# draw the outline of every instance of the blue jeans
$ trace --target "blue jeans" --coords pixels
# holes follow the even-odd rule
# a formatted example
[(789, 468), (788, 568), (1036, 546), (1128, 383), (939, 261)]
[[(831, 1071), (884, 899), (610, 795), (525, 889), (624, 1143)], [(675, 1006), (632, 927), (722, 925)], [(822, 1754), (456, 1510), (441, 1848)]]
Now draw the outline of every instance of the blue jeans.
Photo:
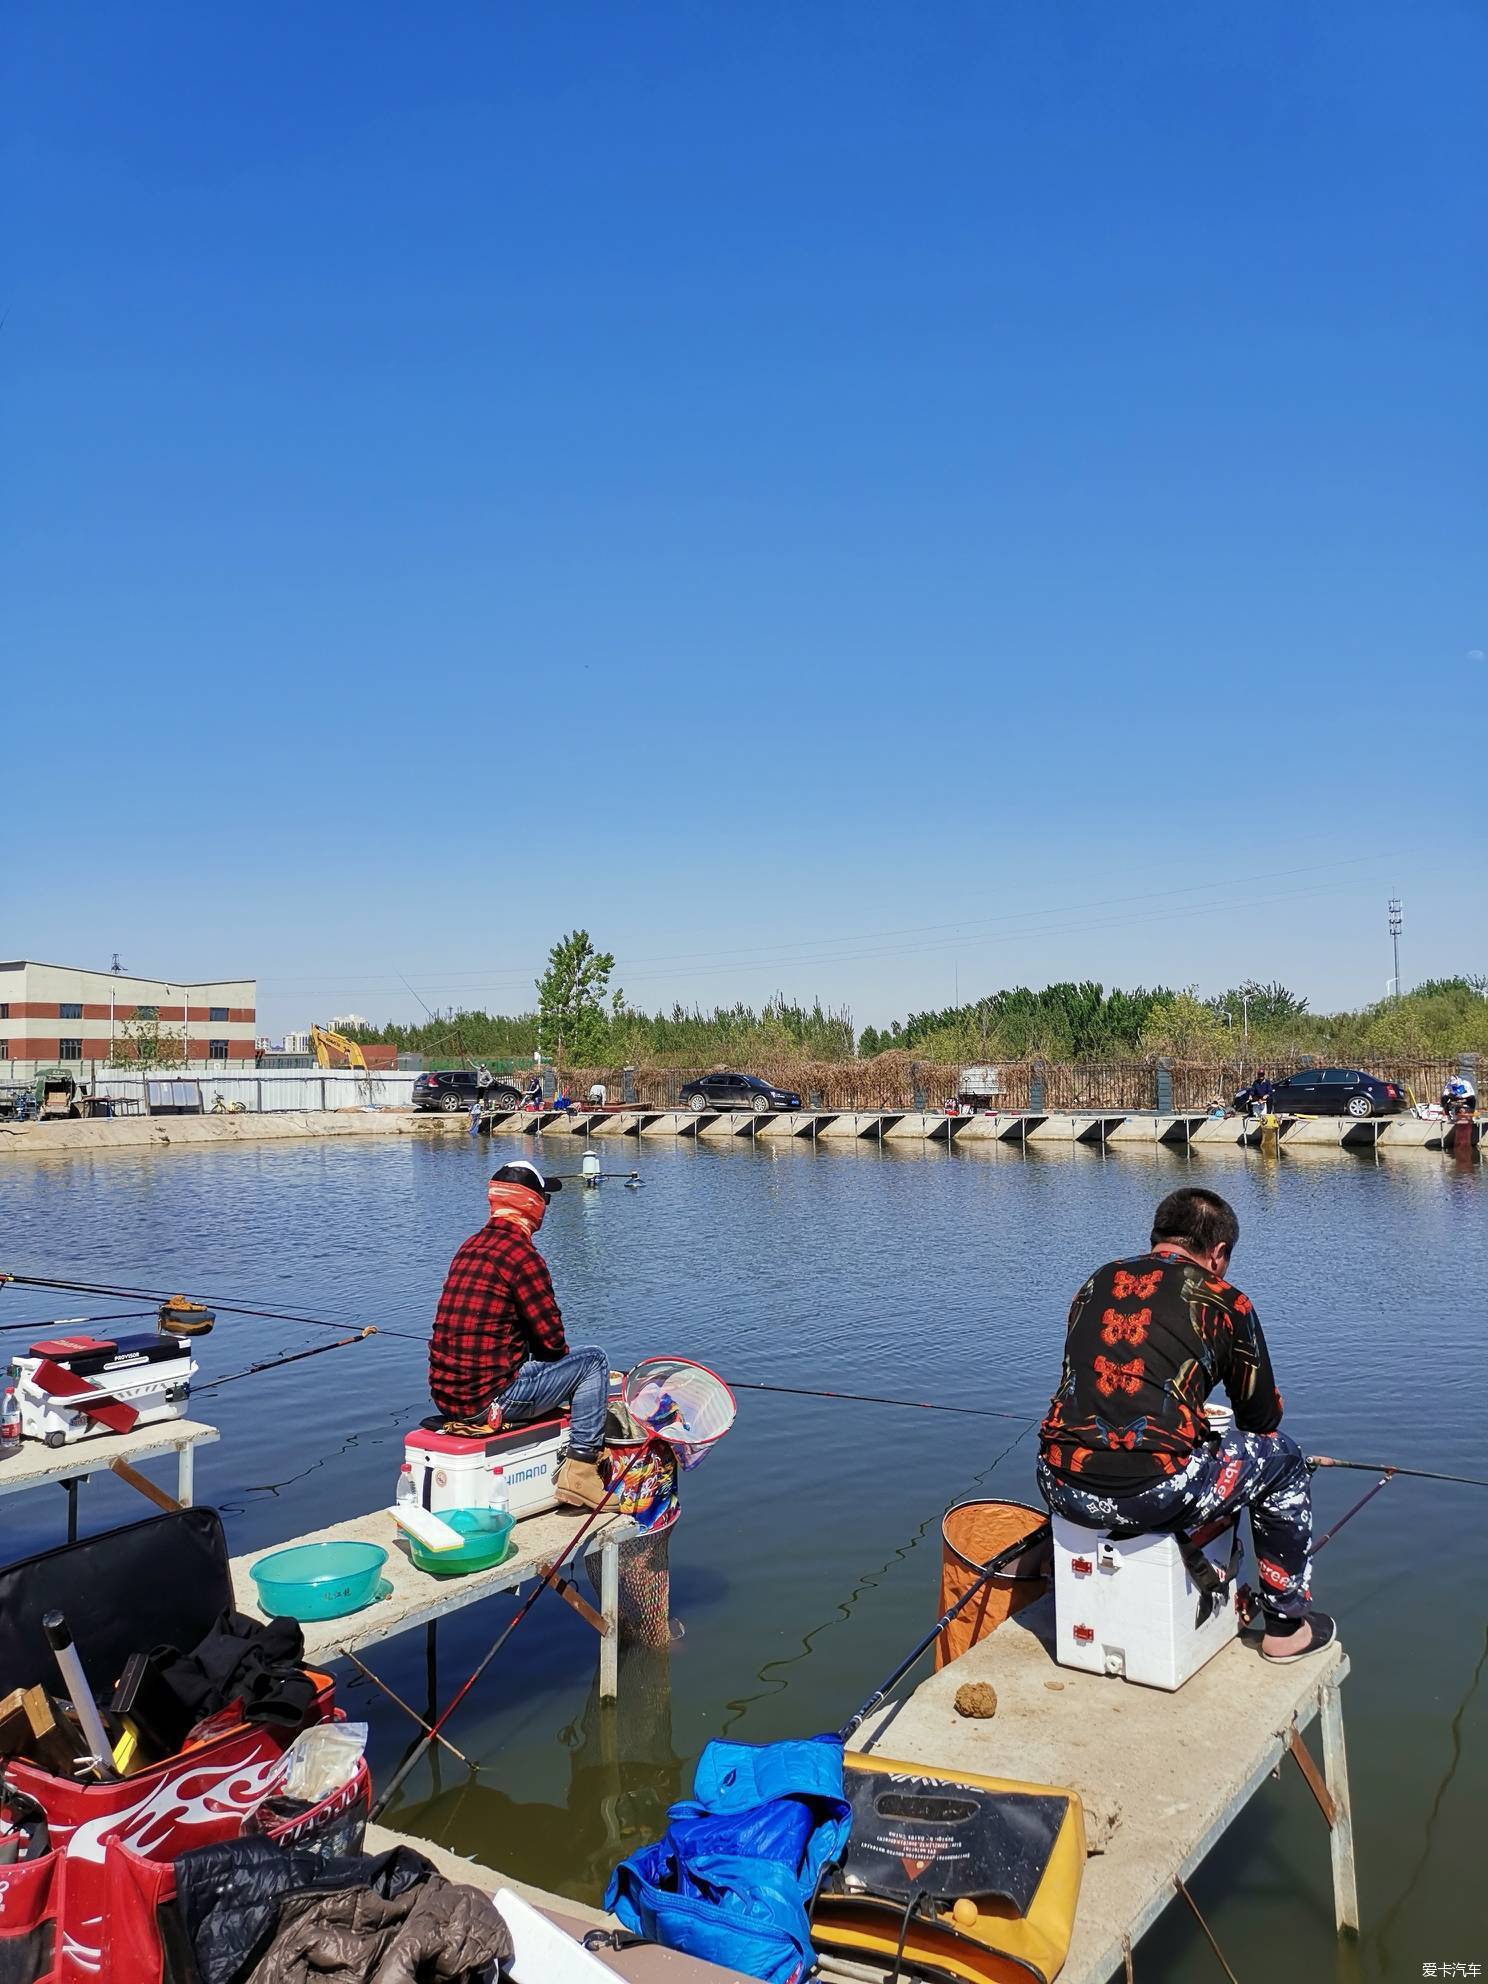
[(570, 1456), (595, 1460), (602, 1449), (608, 1394), (608, 1359), (605, 1351), (594, 1346), (572, 1349), (566, 1357), (552, 1362), (524, 1361), (507, 1387), (494, 1400), (505, 1424), (522, 1424), (567, 1407), (570, 1411)]

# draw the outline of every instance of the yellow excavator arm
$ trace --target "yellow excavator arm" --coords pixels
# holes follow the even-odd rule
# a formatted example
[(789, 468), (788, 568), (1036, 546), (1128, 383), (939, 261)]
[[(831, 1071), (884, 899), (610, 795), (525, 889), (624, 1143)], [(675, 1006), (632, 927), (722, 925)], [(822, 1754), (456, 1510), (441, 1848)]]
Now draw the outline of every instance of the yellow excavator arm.
[(367, 1072), (367, 1065), (360, 1046), (338, 1032), (312, 1024), (310, 1031), (311, 1045), (318, 1065), (323, 1068), (345, 1067)]

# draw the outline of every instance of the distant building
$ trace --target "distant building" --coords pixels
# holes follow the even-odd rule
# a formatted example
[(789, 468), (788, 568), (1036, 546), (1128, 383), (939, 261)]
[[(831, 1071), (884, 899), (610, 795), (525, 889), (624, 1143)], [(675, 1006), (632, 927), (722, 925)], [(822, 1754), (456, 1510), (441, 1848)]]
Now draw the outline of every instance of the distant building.
[(310, 1035), (308, 1030), (301, 1032), (286, 1032), (281, 1051), (287, 1054), (306, 1056), (311, 1052)]
[(155, 980), (136, 975), (26, 961), (4, 961), (0, 963), (0, 1070), (12, 1078), (27, 1079), (43, 1066), (78, 1066), (80, 1073), (110, 1064), (129, 1065), (135, 1060), (134, 1041), (156, 1034), (180, 1064), (209, 1071), (253, 1066), (256, 1040), (256, 980), (209, 981)]
[(332, 1030), (345, 1033), (368, 1028), (369, 1023), (364, 1016), (353, 1013), (345, 1015), (333, 1017), (329, 1023)]

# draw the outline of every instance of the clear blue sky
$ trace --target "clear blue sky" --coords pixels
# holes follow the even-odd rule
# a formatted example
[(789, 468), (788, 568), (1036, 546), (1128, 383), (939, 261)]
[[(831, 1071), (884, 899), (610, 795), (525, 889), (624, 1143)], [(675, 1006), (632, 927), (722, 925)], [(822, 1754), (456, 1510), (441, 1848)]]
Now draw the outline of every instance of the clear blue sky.
[(1389, 968), (1385, 897), (1406, 897), (1406, 975), (1487, 966), (1484, 845), (1488, 19), (1477, 4), (908, 4), (506, 4), (21, 4), (8, 17), (3, 295), (6, 825), (0, 952), (177, 975), (257, 974), (270, 1027), (346, 1010), (414, 1016), (400, 973), (429, 1001), (522, 1006), (547, 943), (580, 922), (617, 955), (635, 1001), (820, 993), (870, 1022), (1019, 980), (1196, 981), (1282, 976), (1324, 1005), (1379, 997)]

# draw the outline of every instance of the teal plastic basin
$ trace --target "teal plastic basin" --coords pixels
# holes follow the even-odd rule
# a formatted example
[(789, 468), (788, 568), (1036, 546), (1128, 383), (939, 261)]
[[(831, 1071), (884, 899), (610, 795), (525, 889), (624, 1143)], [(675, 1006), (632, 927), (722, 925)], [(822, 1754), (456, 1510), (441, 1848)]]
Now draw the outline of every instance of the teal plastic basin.
[(414, 1535), (409, 1537), (410, 1554), (417, 1567), (435, 1576), (458, 1576), (489, 1568), (501, 1562), (508, 1552), (514, 1519), (508, 1512), (483, 1509), (439, 1510), (439, 1518), (468, 1539), (459, 1549), (436, 1551), (425, 1548)]
[(379, 1546), (357, 1542), (327, 1542), (300, 1545), (274, 1553), (250, 1568), (264, 1613), (274, 1616), (287, 1616), (302, 1622), (330, 1619), (358, 1611), (374, 1600), (388, 1552)]

